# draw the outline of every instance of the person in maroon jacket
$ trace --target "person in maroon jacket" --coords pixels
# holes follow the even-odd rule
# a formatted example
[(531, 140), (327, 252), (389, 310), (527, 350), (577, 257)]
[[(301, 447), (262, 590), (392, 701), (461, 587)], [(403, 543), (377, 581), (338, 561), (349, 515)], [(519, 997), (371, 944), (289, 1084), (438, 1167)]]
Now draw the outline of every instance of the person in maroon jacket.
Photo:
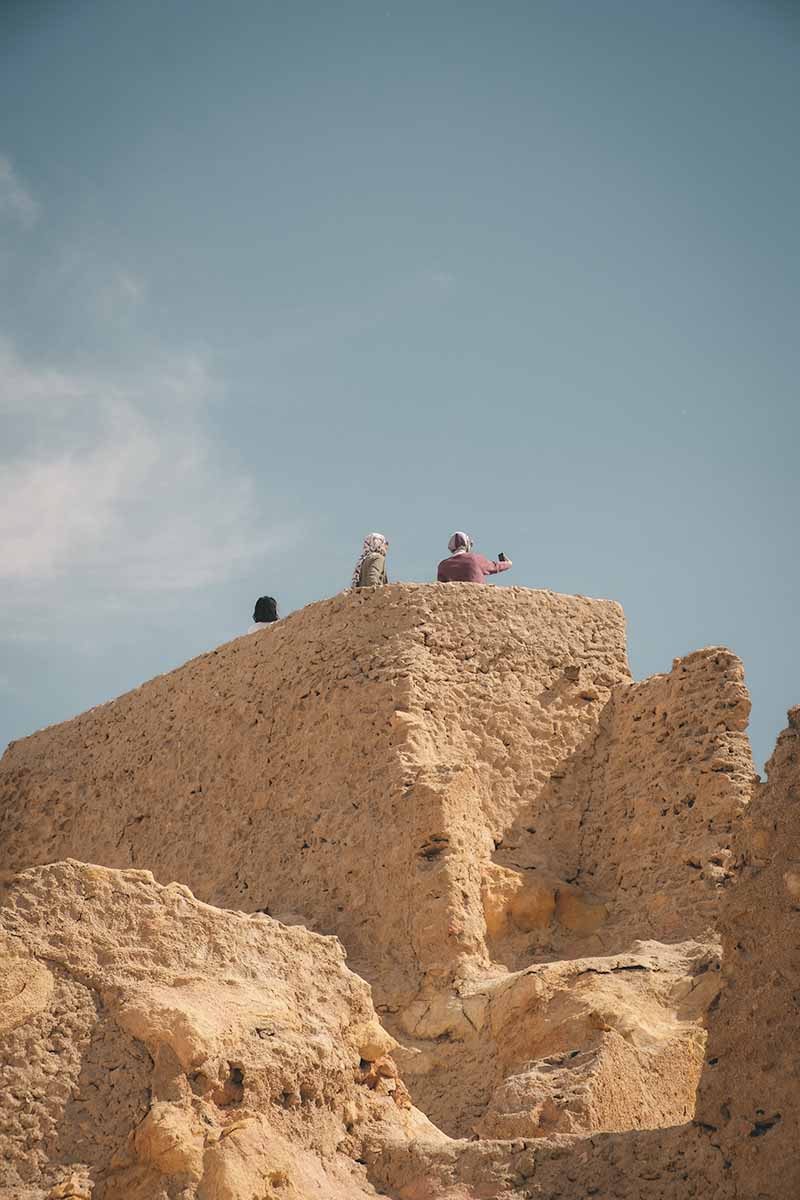
[(512, 562), (501, 554), (498, 561), (490, 560), (472, 550), (472, 539), (465, 533), (457, 530), (449, 540), (448, 545), (451, 555), (439, 563), (437, 573), (437, 582), (461, 582), (484, 583), (487, 575), (496, 574), (512, 567)]

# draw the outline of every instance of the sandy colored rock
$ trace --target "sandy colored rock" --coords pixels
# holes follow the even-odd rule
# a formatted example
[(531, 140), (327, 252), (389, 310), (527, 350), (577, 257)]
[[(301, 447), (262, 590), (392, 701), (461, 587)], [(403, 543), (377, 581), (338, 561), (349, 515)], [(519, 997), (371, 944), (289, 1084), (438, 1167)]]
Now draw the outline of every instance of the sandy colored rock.
[(465, 986), (460, 995), (417, 1004), (402, 1015), (406, 1046), (395, 1057), (418, 1105), (440, 1127), (452, 1135), (504, 1138), (546, 1138), (556, 1134), (646, 1128), (679, 1124), (692, 1118), (705, 1041), (704, 1019), (720, 988), (719, 959), (713, 948), (695, 942), (668, 947), (653, 942), (640, 944), (631, 955), (540, 964), (509, 976), (497, 976)]
[[(731, 1162), (740, 1194), (775, 1200), (800, 1194), (800, 1091), (794, 1047), (800, 1011), (800, 900), (785, 880), (794, 876), (800, 856), (800, 706), (789, 712), (789, 726), (781, 735), (767, 767), (768, 780), (758, 788), (736, 846), (742, 872), (722, 912), (725, 986), (714, 1014), (696, 1115), (724, 1159)], [(769, 829), (769, 851), (760, 837), (752, 850), (755, 833)]]
[(3, 944), (0, 948), (0, 1036), (14, 1029), (47, 1008), (53, 992), (54, 980), (47, 966), (19, 953), (19, 949), (11, 939), (3, 939)]
[(579, 888), (568, 886), (562, 886), (558, 889), (555, 912), (555, 919), (559, 926), (570, 933), (585, 936), (596, 933), (606, 921), (609, 911), (608, 906), (602, 900)]
[[(317, 603), (255, 635), (243, 637), (74, 720), (11, 744), (0, 765), (0, 865), (12, 870), (69, 856), (117, 867), (145, 866), (163, 882), (179, 880), (206, 902), (250, 910), (303, 914), (313, 928), (341, 936), (353, 964), (375, 984), (379, 1002), (413, 997), (426, 977), (436, 974), (445, 985), (467, 960), (487, 964), (480, 868), (519, 813), (534, 811), (549, 777), (593, 731), (612, 685), (628, 678), (623, 613), (616, 603), (515, 588), (397, 584)], [(376, 881), (391, 903), (375, 904)], [(581, 697), (590, 684), (598, 700)]]
[(196, 1184), (203, 1176), (204, 1131), (200, 1119), (194, 1113), (169, 1102), (155, 1101), (133, 1135), (133, 1145), (136, 1156), (141, 1163), (152, 1166), (161, 1176), (185, 1178), (189, 1184)]
[(797, 1148), (800, 1134), (800, 1093), (792, 1050), (800, 981), (797, 928), (798, 907), (784, 880), (800, 857), (800, 707), (790, 710), (788, 727), (781, 735), (767, 768), (768, 781), (759, 787), (735, 838), (736, 869), (719, 915), (723, 939), (722, 989), (709, 1005), (706, 1019), (709, 1030), (694, 1122), (677, 1128), (601, 1136), (560, 1146), (543, 1143), (527, 1194), (545, 1200), (568, 1195), (573, 1200), (606, 1195), (626, 1200), (794, 1200), (800, 1191)]
[[(616, 685), (599, 718), (595, 733), (556, 769), (540, 795), (534, 820), (519, 818), (494, 857), (504, 867), (525, 871), (544, 870), (606, 906), (554, 923), (535, 940), (510, 937), (506, 946), (494, 946), (494, 953), (514, 968), (523, 964), (534, 953), (550, 956), (623, 951), (640, 937), (673, 942), (706, 937), (716, 927), (722, 890), (732, 874), (733, 840), (752, 793), (755, 775), (746, 727), (750, 707), (741, 660), (724, 648), (708, 648), (675, 660), (672, 671), (637, 683)], [(574, 907), (565, 889), (563, 905), (566, 913)]]
[(68, 862), (27, 870), (10, 883), (0, 915), (0, 928), (36, 982), (46, 962), (54, 984), (2, 1038), (0, 1189), (30, 1189), (37, 1198), (92, 1195), (93, 1200), (148, 1200), (197, 1197), (201, 1200), (264, 1200), (265, 1196), (363, 1197), (375, 1194), (359, 1158), (361, 1126), (391, 1124), (400, 1143), (419, 1129), (435, 1142), (440, 1135), (409, 1104), (390, 1059), (384, 1053), (370, 1087), (361, 1053), (368, 1042), (380, 1049), (391, 1043), (375, 1016), (367, 985), (345, 967), (340, 943), (299, 928), (288, 928), (262, 916), (222, 911), (196, 901), (186, 889), (158, 885), (147, 871), (117, 871)]
[(524, 873), (510, 870), (494, 863), (484, 866), (482, 882), (483, 909), (487, 936), (491, 941), (508, 935), (510, 931), (529, 932), (535, 929), (545, 929), (550, 925), (555, 915), (557, 899), (557, 883), (540, 872)]
[[(10, 879), (1, 918), (2, 1168), (8, 1200), (44, 1200), (51, 1192), (103, 1200), (320, 1200), (385, 1194), (400, 1200), (790, 1200), (796, 1192), (797, 1092), (787, 1044), (799, 986), (795, 931), (800, 876), (798, 714), (779, 742), (765, 787), (756, 790), (745, 729), (749, 707), (740, 660), (716, 646), (676, 660), (670, 673), (632, 684), (627, 673), (622, 613), (614, 603), (519, 589), (398, 584), (374, 593), (338, 596), (201, 658), (112, 703), (10, 747), (0, 767), (1, 864), (10, 872), (77, 851), (125, 872), (71, 862), (36, 867)], [(345, 966), (340, 944), (311, 930), (338, 934), (354, 968), (374, 986), (381, 1027), (364, 981)]]

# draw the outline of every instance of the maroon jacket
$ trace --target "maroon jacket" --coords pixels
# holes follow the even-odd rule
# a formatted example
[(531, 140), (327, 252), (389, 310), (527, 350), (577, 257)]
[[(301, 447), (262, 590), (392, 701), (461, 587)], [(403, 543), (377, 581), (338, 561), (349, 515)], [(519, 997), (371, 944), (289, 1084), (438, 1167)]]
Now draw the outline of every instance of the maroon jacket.
[(437, 581), (442, 582), (462, 582), (485, 583), (485, 576), (501, 572), (509, 568), (511, 563), (490, 560), (475, 552), (455, 554), (441, 561), (438, 566)]

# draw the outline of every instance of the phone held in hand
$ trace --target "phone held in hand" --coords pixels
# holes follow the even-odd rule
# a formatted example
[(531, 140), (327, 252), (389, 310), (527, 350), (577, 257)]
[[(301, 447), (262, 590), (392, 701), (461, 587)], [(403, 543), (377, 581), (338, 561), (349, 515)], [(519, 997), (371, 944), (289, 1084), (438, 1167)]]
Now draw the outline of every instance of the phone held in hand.
[(503, 562), (507, 561), (507, 558), (504, 552), (500, 552), (498, 556), (498, 561)]

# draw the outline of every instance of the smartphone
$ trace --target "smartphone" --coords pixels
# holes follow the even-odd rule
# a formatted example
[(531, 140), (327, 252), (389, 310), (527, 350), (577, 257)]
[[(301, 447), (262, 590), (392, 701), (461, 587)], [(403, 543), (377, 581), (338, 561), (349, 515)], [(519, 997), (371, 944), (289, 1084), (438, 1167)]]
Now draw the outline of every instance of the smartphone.
[(504, 552), (500, 552), (498, 556), (498, 561), (503, 562), (507, 561), (506, 556)]

